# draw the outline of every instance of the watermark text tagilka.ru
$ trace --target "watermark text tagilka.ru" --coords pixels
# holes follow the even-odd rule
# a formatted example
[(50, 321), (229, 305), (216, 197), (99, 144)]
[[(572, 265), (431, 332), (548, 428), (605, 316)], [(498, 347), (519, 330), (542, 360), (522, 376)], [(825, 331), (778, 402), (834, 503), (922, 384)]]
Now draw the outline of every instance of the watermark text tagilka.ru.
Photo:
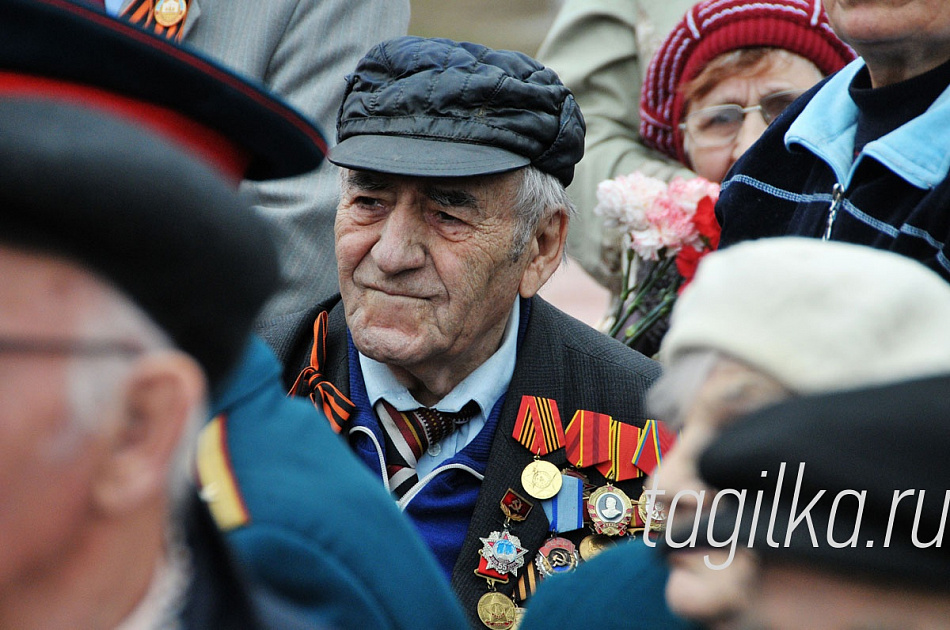
[[(691, 530), (675, 519), (676, 505), (685, 499), (690, 504), (705, 505), (707, 490), (685, 490), (678, 492), (670, 499), (665, 499), (666, 491), (657, 489), (656, 482), (646, 493), (650, 506), (665, 505), (667, 526), (666, 543), (671, 549), (691, 548), (696, 547), (702, 521), (705, 515), (707, 531), (703, 546), (717, 549), (730, 548), (726, 560), (718, 564), (711, 562), (709, 554), (705, 558), (706, 566), (717, 571), (730, 566), (741, 537), (747, 547), (753, 548), (757, 527), (763, 525), (761, 518), (765, 490), (755, 491), (751, 524), (747, 536), (742, 536), (742, 517), (750, 498), (747, 490), (726, 489), (715, 491), (708, 510), (695, 510)], [(814, 547), (825, 546), (833, 548), (857, 547), (863, 542), (860, 532), (865, 510), (867, 490), (840, 490), (833, 498), (829, 509), (825, 508), (827, 523), (826, 531), (816, 531), (811, 512), (819, 502), (828, 500), (826, 490), (817, 490), (807, 504), (800, 497), (806, 464), (800, 462), (790, 505), (790, 514), (778, 515), (786, 472), (786, 463), (781, 463), (778, 472), (771, 504), (765, 541), (771, 547), (789, 546), (797, 529), (805, 527)], [(939, 527), (931, 541), (919, 540), (919, 527), (926, 494), (925, 490), (893, 490), (883, 544), (885, 548), (891, 545), (895, 516), (902, 502), (912, 502), (917, 497), (913, 526), (910, 533), (911, 542), (918, 548), (942, 547), (943, 538), (950, 500), (950, 490), (945, 490)], [(735, 524), (732, 533), (723, 540), (717, 539), (714, 531), (717, 515), (728, 514), (729, 521)], [(841, 540), (841, 531), (835, 538), (836, 525), (840, 509), (846, 514), (846, 522), (851, 526), (850, 535)], [(775, 536), (777, 519), (787, 519), (777, 531), (784, 531), (784, 538)], [(647, 512), (646, 527), (648, 531), (656, 510), (650, 508)], [(871, 548), (879, 542), (869, 539), (863, 540), (864, 547)], [(644, 543), (652, 547), (657, 543), (649, 537), (643, 537)], [(762, 471), (762, 478), (768, 477), (767, 471)], [(720, 510), (727, 505), (729, 510)]]

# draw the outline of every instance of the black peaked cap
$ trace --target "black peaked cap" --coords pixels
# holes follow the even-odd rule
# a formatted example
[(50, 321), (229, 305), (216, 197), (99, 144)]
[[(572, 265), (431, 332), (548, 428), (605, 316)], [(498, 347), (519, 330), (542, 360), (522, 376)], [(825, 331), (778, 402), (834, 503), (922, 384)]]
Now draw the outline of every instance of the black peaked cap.
[(277, 284), (277, 254), (264, 220), (255, 214), (233, 186), (209, 166), (147, 131), (98, 111), (51, 101), (0, 98), (0, 242), (66, 257), (107, 279), (135, 301), (178, 345), (202, 364), (213, 387), (234, 364), (242, 350), (256, 314)]
[(66, 0), (0, 0), (0, 70), (89, 85), (176, 111), (240, 144), (250, 153), (251, 161), (245, 176), (250, 179), (270, 179), (300, 174), (317, 168), (326, 151), (326, 144), (320, 131), (295, 111), (259, 86), (241, 78), (205, 56), (89, 7)]

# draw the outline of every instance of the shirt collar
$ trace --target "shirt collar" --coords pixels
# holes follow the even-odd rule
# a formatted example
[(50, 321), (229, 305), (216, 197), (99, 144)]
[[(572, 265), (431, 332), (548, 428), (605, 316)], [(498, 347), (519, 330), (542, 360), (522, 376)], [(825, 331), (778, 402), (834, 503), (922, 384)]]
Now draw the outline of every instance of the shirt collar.
[(867, 144), (856, 159), (852, 155), (859, 111), (847, 92), (855, 76), (866, 64), (859, 57), (829, 79), (819, 90), (791, 125), (785, 135), (785, 147), (801, 146), (825, 161), (833, 170), (838, 181), (847, 189), (855, 169), (864, 156), (872, 157), (914, 186), (925, 189), (934, 187), (945, 179), (950, 171), (950, 153), (945, 148), (950, 145), (950, 88), (944, 91), (927, 111), (926, 115), (914, 119), (890, 133)]
[[(516, 299), (510, 313), (499, 349), (486, 361), (461, 382), (433, 407), (439, 410), (453, 413), (458, 411), (472, 399), (478, 404), (484, 417), (489, 414), (495, 403), (506, 390), (513, 374), (517, 351), (517, 336), (520, 318), (520, 300)], [(399, 411), (407, 411), (422, 406), (396, 378), (387, 366), (358, 352), (358, 356), (369, 401), (373, 407), (382, 397)]]

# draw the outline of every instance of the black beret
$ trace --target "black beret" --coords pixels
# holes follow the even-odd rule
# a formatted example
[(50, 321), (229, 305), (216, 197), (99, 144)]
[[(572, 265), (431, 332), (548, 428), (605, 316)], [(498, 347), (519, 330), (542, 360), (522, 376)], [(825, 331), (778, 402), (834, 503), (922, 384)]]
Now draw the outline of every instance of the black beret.
[[(228, 163), (237, 178), (268, 179), (300, 174), (317, 168), (327, 149), (321, 133), (307, 120), (259, 86), (246, 81), (208, 58), (94, 9), (65, 0), (0, 0), (0, 96), (41, 96), (108, 109), (175, 138), (177, 142), (195, 149), (211, 162)], [(224, 154), (236, 151), (242, 154), (238, 160)]]
[(360, 62), (349, 77), (337, 124), (338, 145), (331, 150), (329, 160), (343, 167), (414, 176), (446, 177), (481, 175), (508, 171), (531, 165), (556, 177), (567, 187), (573, 178), (574, 166), (583, 156), (585, 123), (573, 96), (554, 72), (523, 53), (492, 49), (473, 43), (403, 36), (376, 45)]
[[(944, 375), (884, 386), (797, 398), (756, 412), (726, 428), (699, 458), (700, 475), (714, 487), (748, 491), (741, 515), (733, 502), (731, 508), (713, 515), (715, 541), (725, 540), (730, 532), (739, 532), (739, 546), (750, 543), (758, 554), (870, 580), (896, 582), (923, 589), (950, 590), (950, 545), (930, 544), (944, 530), (950, 475), (950, 376)], [(755, 496), (761, 491), (762, 500), (758, 514), (754, 514)], [(852, 492), (864, 494), (863, 507)], [(781, 466), (785, 465), (783, 481), (778, 483)], [(801, 516), (814, 499), (806, 520)], [(903, 492), (909, 493), (898, 501), (894, 499)]]
[(109, 280), (138, 304), (181, 348), (201, 362), (213, 387), (231, 367), (242, 350), (256, 314), (277, 284), (277, 255), (263, 219), (254, 214), (232, 184), (205, 163), (146, 130), (98, 111), (56, 101), (0, 98), (0, 242), (65, 257)]

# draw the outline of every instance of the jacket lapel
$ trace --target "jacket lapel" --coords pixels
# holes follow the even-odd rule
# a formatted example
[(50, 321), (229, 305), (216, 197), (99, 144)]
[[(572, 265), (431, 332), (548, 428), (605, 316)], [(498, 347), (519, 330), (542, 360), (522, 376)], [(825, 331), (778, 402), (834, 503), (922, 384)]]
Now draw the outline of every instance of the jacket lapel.
[[(562, 387), (565, 366), (561, 355), (562, 347), (550, 317), (552, 307), (536, 297), (532, 302), (529, 325), (518, 353), (517, 363), (500, 415), (485, 476), (466, 539), (453, 572), (453, 585), (469, 615), (474, 614), (478, 600), (487, 590), (486, 581), (473, 573), (479, 562), (478, 550), (482, 548), (481, 538), (501, 529), (505, 518), (500, 508), (500, 501), (510, 487), (532, 501), (533, 507), (526, 520), (520, 523), (512, 522), (508, 530), (520, 539), (521, 546), (529, 549), (525, 564), (533, 561), (536, 552), (548, 535), (549, 526), (539, 500), (526, 497), (521, 484), (521, 473), (533, 459), (533, 455), (512, 437), (522, 396), (537, 396), (557, 400), (562, 425), (571, 419), (563, 417), (567, 410), (559, 407), (566, 401)], [(568, 465), (562, 448), (542, 458), (561, 469)], [(510, 594), (517, 584), (518, 577), (509, 576), (508, 584), (496, 586), (500, 592)], [(524, 569), (519, 569), (518, 576), (523, 575)]]
[(199, 4), (199, 0), (187, 0), (188, 11), (186, 17), (185, 23), (182, 28), (182, 41), (186, 41), (189, 33), (194, 27), (194, 25), (200, 17), (201, 11)]

